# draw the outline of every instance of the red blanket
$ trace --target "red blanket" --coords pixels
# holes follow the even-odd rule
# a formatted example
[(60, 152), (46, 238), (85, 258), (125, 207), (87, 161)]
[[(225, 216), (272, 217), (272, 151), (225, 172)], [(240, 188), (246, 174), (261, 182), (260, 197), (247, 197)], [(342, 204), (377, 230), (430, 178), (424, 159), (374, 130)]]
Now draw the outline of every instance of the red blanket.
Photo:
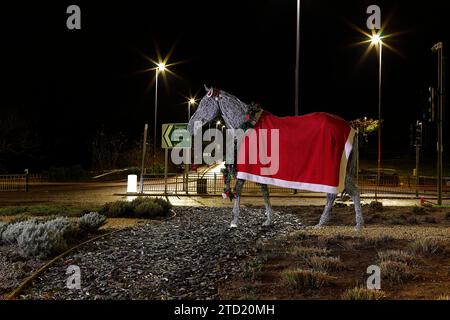
[[(283, 187), (317, 192), (338, 193), (343, 191), (347, 163), (352, 147), (353, 139), (355, 132), (346, 121), (336, 116), (325, 113), (313, 113), (302, 116), (281, 118), (263, 111), (253, 130), (247, 131), (246, 137), (241, 144), (238, 153), (237, 178)], [(277, 138), (277, 132), (269, 129), (279, 129)], [(276, 154), (279, 154), (277, 166), (276, 159)], [(255, 153), (257, 153), (257, 158), (255, 161)]]

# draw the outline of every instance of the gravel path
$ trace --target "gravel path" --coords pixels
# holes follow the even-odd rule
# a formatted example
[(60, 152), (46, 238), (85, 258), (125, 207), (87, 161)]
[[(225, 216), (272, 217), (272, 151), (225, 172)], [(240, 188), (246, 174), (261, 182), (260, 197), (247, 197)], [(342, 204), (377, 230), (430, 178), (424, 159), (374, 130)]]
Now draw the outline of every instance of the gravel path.
[[(212, 299), (217, 297), (217, 281), (225, 280), (234, 274), (242, 271), (243, 264), (242, 260), (251, 255), (256, 250), (257, 244), (272, 240), (302, 227), (300, 222), (293, 214), (274, 214), (274, 225), (268, 229), (260, 227), (264, 219), (262, 209), (242, 208), (239, 229), (229, 229), (231, 212), (228, 208), (177, 208), (177, 218), (158, 224), (137, 226), (96, 241), (86, 246), (57, 263), (43, 274), (21, 298), (31, 299), (186, 299), (190, 298), (201, 299)], [(81, 272), (81, 290), (70, 290), (66, 288), (66, 268), (72, 264), (79, 265)]]

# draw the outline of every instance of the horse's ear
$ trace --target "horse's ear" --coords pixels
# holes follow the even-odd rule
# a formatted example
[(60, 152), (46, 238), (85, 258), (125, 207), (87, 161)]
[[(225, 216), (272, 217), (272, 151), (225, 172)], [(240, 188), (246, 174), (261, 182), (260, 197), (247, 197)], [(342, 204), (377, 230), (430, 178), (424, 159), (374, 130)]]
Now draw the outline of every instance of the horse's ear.
[(207, 92), (211, 91), (210, 90), (206, 85), (205, 83), (204, 85), (205, 91)]

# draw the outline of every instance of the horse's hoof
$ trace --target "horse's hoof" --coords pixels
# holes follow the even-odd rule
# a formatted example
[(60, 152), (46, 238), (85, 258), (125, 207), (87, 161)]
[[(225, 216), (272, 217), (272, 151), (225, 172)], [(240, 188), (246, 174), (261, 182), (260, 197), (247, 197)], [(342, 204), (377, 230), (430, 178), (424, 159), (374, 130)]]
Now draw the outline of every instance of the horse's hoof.
[(233, 223), (230, 224), (230, 228), (234, 229), (232, 228), (237, 228), (237, 224)]
[(356, 225), (354, 228), (355, 231), (357, 232), (361, 231), (362, 227), (361, 225)]
[(314, 229), (321, 229), (322, 227), (322, 225), (318, 224), (314, 226)]

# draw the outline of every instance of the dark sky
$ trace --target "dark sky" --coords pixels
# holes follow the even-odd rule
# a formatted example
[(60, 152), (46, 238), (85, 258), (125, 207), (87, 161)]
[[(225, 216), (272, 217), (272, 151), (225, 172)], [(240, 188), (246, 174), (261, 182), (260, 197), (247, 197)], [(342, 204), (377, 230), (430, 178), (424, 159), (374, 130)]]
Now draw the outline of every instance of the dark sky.
[[(294, 114), (294, 88), (296, 1), (262, 0), (244, 1), (129, 1), (90, 1), (26, 2), (2, 4), (1, 16), (2, 54), (0, 74), (2, 79), (1, 108), (15, 111), (45, 137), (42, 150), (45, 154), (43, 165), (89, 164), (88, 144), (97, 130), (120, 131), (138, 139), (145, 122), (153, 123), (154, 88), (147, 89), (154, 74), (133, 74), (150, 66), (140, 53), (154, 58), (156, 44), (164, 55), (174, 46), (171, 62), (185, 60), (183, 64), (172, 67), (181, 79), (168, 75), (167, 84), (160, 82), (158, 124), (166, 122), (184, 122), (187, 116), (183, 95), (198, 92), (201, 97), (203, 84), (219, 87), (239, 97), (245, 102), (258, 101), (264, 109), (281, 116)], [(400, 55), (385, 49), (383, 59), (383, 116), (385, 123), (383, 140), (388, 156), (409, 152), (409, 124), (419, 117), (428, 97), (426, 88), (435, 81), (436, 57), (429, 48), (436, 42), (450, 43), (449, 21), (450, 7), (447, 1), (363, 1), (302, 0), (300, 88), (300, 113), (323, 111), (337, 114), (349, 120), (365, 116), (377, 118), (378, 67), (375, 49), (361, 62), (366, 46), (351, 46), (365, 37), (349, 26), (356, 25), (365, 30), (367, 5), (374, 4), (381, 6), (383, 24), (390, 18), (384, 34), (400, 33), (385, 41), (399, 51)], [(66, 29), (66, 7), (71, 4), (80, 5), (82, 14), (82, 30), (76, 31)]]

